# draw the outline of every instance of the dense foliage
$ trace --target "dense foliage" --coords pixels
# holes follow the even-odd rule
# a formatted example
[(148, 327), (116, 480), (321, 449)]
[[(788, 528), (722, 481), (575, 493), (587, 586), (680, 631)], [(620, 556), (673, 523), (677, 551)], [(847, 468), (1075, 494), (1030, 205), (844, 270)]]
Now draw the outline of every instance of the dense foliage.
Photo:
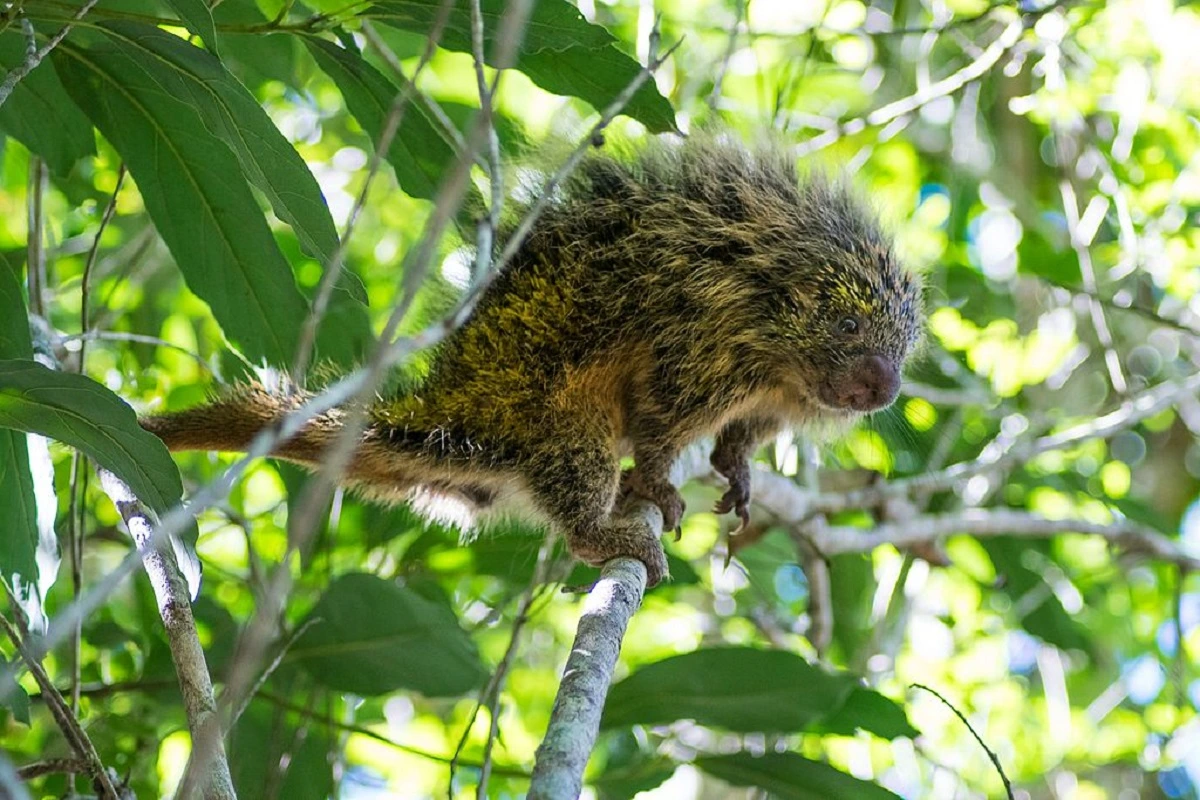
[[(887, 217), (906, 262), (927, 276), (928, 333), (897, 405), (833, 442), (790, 433), (762, 452), (754, 526), (729, 540), (730, 517), (707, 514), (722, 484), (694, 468), (681, 540), (666, 542), (674, 580), (651, 590), (631, 624), (586, 780), (596, 796), (843, 798), (1005, 797), (1005, 780), (972, 733), (991, 749), (1019, 796), (1034, 798), (1200, 798), (1200, 581), (1200, 379), (1200, 10), (1183, 0), (985, 3), (980, 0), (722, 0), (481, 2), (482, 42), (467, 0), (315, 0), (19, 0), (0, 11), (0, 133), (0, 569), (9, 597), (0, 649), (0, 792), (14, 790), (18, 766), (33, 797), (95, 790), (70, 734), (30, 667), (41, 664), (101, 761), (140, 798), (171, 794), (183, 774), (191, 739), (156, 598), (93, 466), (109, 470), (173, 527), (174, 553), (195, 590), (194, 612), (212, 679), (251, 696), (226, 739), (234, 785), (242, 798), (474, 796), (524, 793), (579, 613), (579, 599), (556, 590), (595, 579), (519, 523), (462, 546), (456, 530), (337, 492), (329, 504), (307, 474), (284, 463), (196, 453), (172, 459), (133, 413), (190, 406), (219, 384), (288, 371), (322, 387), (377, 357), (377, 336), (393, 341), (394, 381), (421, 375), (425, 353), (491, 266), (464, 248), (494, 234), (504, 196), (537, 191), (580, 141), (603, 148), (716, 122), (749, 139), (773, 128), (806, 167), (846, 173)], [(77, 628), (67, 612), (80, 595), (93, 598)], [(505, 68), (493, 98), (479, 101), (497, 66)], [(197, 515), (171, 513), (185, 496)], [(628, 92), (650, 62), (654, 77)]]

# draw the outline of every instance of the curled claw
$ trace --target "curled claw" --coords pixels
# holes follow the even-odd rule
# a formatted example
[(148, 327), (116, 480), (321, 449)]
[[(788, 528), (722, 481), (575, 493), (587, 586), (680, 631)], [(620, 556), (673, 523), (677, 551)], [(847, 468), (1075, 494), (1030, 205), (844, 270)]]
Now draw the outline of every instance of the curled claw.
[(738, 486), (732, 486), (715, 505), (713, 510), (718, 514), (724, 514), (732, 511), (736, 513), (740, 521), (739, 525), (734, 534), (740, 533), (750, 525), (749, 502), (749, 497), (747, 492)]
[(748, 528), (750, 524), (750, 515), (747, 503), (738, 503), (735, 510), (740, 520), (740, 524), (734, 533), (735, 535), (742, 532)]

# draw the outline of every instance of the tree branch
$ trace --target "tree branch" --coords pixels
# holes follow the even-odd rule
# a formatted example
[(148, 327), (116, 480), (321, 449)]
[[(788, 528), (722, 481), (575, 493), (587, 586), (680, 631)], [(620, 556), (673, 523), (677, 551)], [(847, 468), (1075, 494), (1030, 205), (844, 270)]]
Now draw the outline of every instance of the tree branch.
[[(195, 625), (187, 585), (170, 547), (155, 543), (153, 513), (142, 504), (125, 483), (107, 470), (98, 469), (101, 485), (116, 507), (137, 547), (153, 588), (175, 666), (194, 749), (209, 748), (212, 756), (204, 761), (209, 768), (202, 781), (205, 800), (234, 800), (235, 795), (224, 749), (212, 683)], [(188, 798), (188, 776), (186, 772), (177, 796)]]
[[(64, 25), (43, 47), (31, 50), (23, 63), (9, 72), (0, 84), (0, 107), (8, 99), (17, 84), (21, 80), (40, 64), (51, 51), (63, 40), (73, 27), (73, 22), (80, 20), (97, 4), (98, 0), (89, 0), (74, 14), (72, 21)], [(28, 21), (23, 18), (23, 26), (28, 26)]]
[(890, 498), (920, 492), (933, 492), (950, 490), (963, 481), (975, 476), (1009, 468), (1047, 452), (1064, 449), (1091, 439), (1110, 437), (1166, 410), (1182, 400), (1195, 397), (1200, 391), (1200, 372), (1182, 379), (1163, 383), (1128, 399), (1112, 412), (1052, 434), (1045, 435), (1031, 441), (1015, 443), (1005, 450), (993, 453), (986, 450), (977, 459), (957, 463), (946, 468), (847, 492), (835, 493), (798, 493), (792, 483), (779, 475), (761, 476), (763, 491), (773, 491), (782, 484), (785, 496), (779, 498), (789, 517), (798, 520), (817, 512), (832, 513), (877, 506)]
[[(585, 601), (576, 636), (553, 707), (547, 733), (538, 749), (528, 796), (529, 800), (559, 800), (578, 797), (582, 788), (583, 773), (597, 736), (603, 706), (628, 622), (641, 603), (647, 577), (645, 567), (640, 561), (630, 558), (617, 558), (606, 564), (597, 583)], [(653, 525), (652, 530), (661, 530), (661, 517), (657, 509), (639, 502), (637, 513)]]
[(19, 655), (38, 685), (45, 700), (47, 707), (74, 753), (86, 763), (86, 771), (92, 778), (97, 794), (105, 800), (122, 800), (120, 795), (89, 737), (61, 694), (53, 684), (41, 663), (38, 654), (30, 647), (22, 612), (10, 592), (8, 598), (17, 620), (16, 626), (0, 613), (0, 625), (13, 643)]
[(1194, 555), (1184, 551), (1178, 543), (1151, 528), (1129, 520), (1116, 520), (1110, 523), (1101, 523), (1075, 518), (1052, 519), (1030, 512), (1004, 508), (968, 509), (955, 513), (920, 515), (904, 521), (879, 524), (872, 528), (849, 526), (818, 527), (806, 534), (806, 538), (825, 556), (867, 552), (887, 543), (901, 549), (927, 543), (952, 534), (968, 534), (978, 538), (1005, 536), (1040, 538), (1071, 532), (1100, 536), (1125, 549), (1192, 569), (1200, 568), (1200, 554)]
[(918, 110), (933, 100), (952, 94), (968, 84), (981, 78), (997, 64), (1019, 41), (1027, 23), (1023, 18), (1010, 22), (977, 59), (952, 74), (921, 89), (908, 96), (885, 105), (865, 115), (839, 123), (832, 129), (800, 143), (796, 148), (796, 155), (802, 157), (830, 146), (845, 136), (857, 134), (869, 127), (878, 127)]

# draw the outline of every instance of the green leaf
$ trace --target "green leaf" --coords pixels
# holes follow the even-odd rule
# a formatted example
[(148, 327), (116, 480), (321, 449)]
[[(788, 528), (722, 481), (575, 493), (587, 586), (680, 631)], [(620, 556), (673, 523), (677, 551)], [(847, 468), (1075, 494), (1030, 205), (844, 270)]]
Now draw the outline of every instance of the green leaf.
[[(302, 89), (303, 81), (296, 75), (299, 47), (295, 37), (287, 35), (267, 35), (226, 28), (219, 33), (222, 51), (221, 62), (251, 88), (268, 80), (275, 80), (293, 88)], [(269, 21), (252, 2), (231, 2), (227, 0), (213, 9), (214, 21), (225, 26), (248, 26), (265, 24)]]
[(698, 758), (694, 764), (704, 771), (734, 786), (750, 786), (762, 788), (781, 800), (899, 800), (897, 795), (875, 784), (855, 778), (824, 763), (810, 760), (791, 752), (766, 754), (757, 757), (744, 753)]
[[(587, 22), (577, 8), (564, 0), (540, 0), (532, 4), (521, 45), (521, 52), (562, 51), (574, 47), (593, 49), (603, 47), (616, 40), (605, 28)], [(426, 35), (431, 31), (443, 5), (442, 0), (387, 0), (376, 4), (366, 15), (403, 29)], [(438, 44), (451, 51), (472, 52), (472, 29), (470, 3), (458, 2), (453, 5)], [(508, 4), (505, 0), (482, 0), (480, 4), (484, 28), (484, 50), (489, 64), (495, 56), (495, 40)]]
[(153, 26), (124, 22), (108, 22), (100, 26), (118, 50), (131, 60), (156, 67), (152, 73), (162, 91), (185, 101), (202, 116), (207, 130), (227, 144), (237, 157), (246, 177), (266, 195), (275, 213), (292, 227), (305, 249), (322, 262), (327, 262), (337, 248), (338, 238), (332, 217), (316, 180), (304, 161), (247, 89), (210, 54)]
[(604, 771), (589, 782), (595, 789), (601, 800), (628, 800), (641, 792), (655, 788), (671, 777), (679, 765), (675, 762), (657, 754), (649, 753), (642, 749), (632, 731), (625, 731), (613, 735), (605, 748)]
[(53, 51), (53, 58), (70, 94), (122, 156), (141, 193), (145, 206), (193, 291), (208, 303), (224, 331), (251, 359), (286, 365), (293, 358), (308, 308), (229, 147), (209, 131), (205, 118), (193, 106), (197, 95), (179, 97), (164, 88), (163, 74), (175, 74), (154, 54), (87, 31), (78, 31)]
[(487, 675), (473, 644), (447, 606), (427, 600), (411, 590), (369, 574), (351, 573), (337, 578), (306, 618), (319, 620), (291, 647), (286, 660), (299, 663), (318, 683), (334, 689), (369, 696), (410, 688), (429, 696), (457, 696), (478, 687)]
[[(95, 139), (91, 123), (70, 100), (51, 62), (45, 60), (15, 86), (9, 98), (0, 108), (0, 129), (19, 141), (32, 152), (44, 159), (52, 172), (64, 177), (78, 160), (95, 154)], [(25, 45), (18, 29), (14, 27), (0, 37), (0, 64), (8, 71), (24, 62)]]
[(685, 719), (742, 732), (780, 732), (801, 730), (838, 710), (856, 687), (856, 679), (848, 674), (830, 674), (790, 652), (743, 647), (726, 647), (701, 650), (663, 660), (641, 668), (611, 688), (602, 718), (602, 728), (634, 724), (663, 724)]
[(834, 642), (840, 646), (846, 663), (854, 663), (860, 649), (870, 641), (872, 630), (869, 623), (872, 599), (875, 589), (875, 578), (870, 558), (859, 554), (842, 554), (829, 559), (832, 592), (833, 636)]
[(0, 653), (0, 698), (3, 698), (3, 706), (8, 708), (14, 719), (27, 726), (31, 725), (30, 710), (30, 701), (28, 695), (15, 679), (9, 669), (10, 662)]
[[(133, 23), (111, 22), (101, 27), (118, 49), (134, 61), (142, 57), (162, 65), (153, 75), (165, 92), (187, 101), (204, 119), (207, 129), (227, 144), (236, 155), (247, 178), (265, 194), (277, 215), (291, 226), (304, 250), (323, 264), (331, 262), (339, 241), (330, 212), (317, 182), (303, 159), (283, 136), (253, 96), (212, 55), (154, 27)], [(344, 267), (317, 335), (318, 357), (348, 367), (360, 361), (372, 338), (363, 289), (355, 276)]]
[(661, 758), (626, 768), (607, 771), (591, 782), (598, 792), (601, 800), (624, 800), (635, 797), (639, 793), (656, 788), (673, 775), (679, 765), (667, 759)]
[(165, 447), (159, 439), (141, 428), (132, 409), (108, 389), (85, 376), (53, 371), (32, 360), (0, 360), (0, 426), (46, 436), (80, 449), (102, 466), (124, 480), (140, 500), (158, 512), (165, 512), (177, 504), (182, 494), (179, 473)]
[(8, 269), (0, 269), (0, 358), (32, 358), (33, 352), (27, 312), (23, 293), (16, 273)]
[[(12, 590), (19, 603), (40, 623), (39, 570), (36, 556), (39, 539), (37, 496), (30, 467), (27, 437), (23, 432), (0, 429), (0, 576)], [(23, 296), (16, 274), (7, 269), (0, 269), (0, 359), (31, 359), (33, 353), (27, 313)], [(53, 495), (47, 501), (53, 503)]]
[[(625, 88), (643, 68), (637, 61), (616, 48), (614, 37), (601, 26), (588, 23), (574, 6), (562, 0), (541, 0), (534, 5), (515, 66), (541, 88), (556, 94), (577, 97), (602, 110)], [(368, 15), (386, 24), (424, 35), (432, 29), (441, 1), (387, 0), (377, 3)], [(638, 120), (655, 132), (676, 131), (673, 108), (650, 79), (638, 90), (623, 110), (623, 114)], [(461, 52), (473, 52), (469, 5), (455, 4), (439, 42), (440, 47)], [(485, 61), (495, 67), (496, 49), (492, 42), (507, 4), (502, 0), (485, 0), (481, 3), (485, 32)]]
[(322, 726), (307, 724), (300, 729), (286, 720), (280, 711), (265, 702), (256, 700), (249, 706), (232, 731), (228, 750), (231, 774), (238, 797), (249, 798), (277, 797), (292, 800), (324, 800), (332, 794), (334, 782), (329, 753), (335, 748)]
[(212, 12), (204, 0), (166, 0), (167, 4), (175, 11), (184, 22), (190, 31), (198, 35), (212, 54), (219, 57), (218, 44)]
[(1050, 545), (1046, 542), (1000, 537), (981, 541), (999, 573), (1003, 575), (1003, 592), (1008, 595), (1016, 608), (1028, 608), (1028, 598), (1044, 594), (1042, 601), (1035, 607), (1026, 612), (1020, 623), (1027, 632), (1063, 650), (1078, 649), (1095, 656), (1094, 644), (1087, 634), (1087, 628), (1074, 619), (1066, 610), (1057, 596), (1047, 589), (1045, 576), (1042, 570), (1028, 568), (1027, 556), (1039, 552), (1047, 562), (1051, 561)]
[[(141, 501), (160, 514), (178, 504), (183, 492), (178, 470), (160, 439), (140, 428), (132, 408), (108, 389), (85, 376), (53, 371), (32, 360), (0, 360), (0, 427), (46, 436), (76, 448), (124, 481)], [(172, 541), (176, 555), (193, 591), (198, 584), (199, 568), (193, 549), (197, 533), (194, 524), (183, 532), (183, 542)]]
[[(516, 67), (541, 88), (554, 94), (578, 97), (599, 110), (604, 109), (627, 87), (642, 70), (642, 65), (610, 44), (602, 48), (589, 50), (577, 47), (561, 52), (550, 51), (522, 54)], [(643, 123), (653, 133), (676, 131), (675, 112), (669, 101), (660, 94), (652, 77), (643, 83), (624, 107), (622, 113)]]
[(982, 327), (997, 319), (1011, 319), (1015, 317), (1016, 311), (1011, 295), (994, 292), (989, 286), (985, 277), (977, 270), (970, 266), (950, 264), (946, 266), (941, 273), (945, 288), (948, 305), (958, 309), (963, 316)]
[(1017, 247), (1018, 273), (1036, 275), (1056, 285), (1067, 287), (1078, 287), (1082, 282), (1082, 274), (1077, 254), (1073, 248), (1069, 246), (1069, 237), (1063, 223), (1063, 242), (1061, 246), (1054, 244), (1036, 230), (1026, 231)]
[[(339, 88), (350, 112), (370, 138), (373, 146), (379, 141), (393, 102), (400, 90), (358, 54), (322, 39), (307, 37), (304, 41), (320, 67)], [(443, 138), (417, 102), (411, 100), (386, 156), (402, 189), (411, 196), (426, 199), (434, 198), (443, 177), (455, 159), (454, 150)]]
[(915, 738), (921, 733), (910, 724), (903, 707), (876, 691), (860, 686), (854, 688), (841, 707), (819, 725), (821, 732), (846, 735), (852, 735), (858, 730), (868, 731), (886, 739), (893, 739), (901, 737)]

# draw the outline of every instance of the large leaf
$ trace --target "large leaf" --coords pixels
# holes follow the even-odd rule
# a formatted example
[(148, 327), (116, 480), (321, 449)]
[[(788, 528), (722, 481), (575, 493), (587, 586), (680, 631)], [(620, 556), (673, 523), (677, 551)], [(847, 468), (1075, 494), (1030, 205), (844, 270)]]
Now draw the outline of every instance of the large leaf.
[(318, 620), (290, 649), (287, 660), (299, 663), (317, 682), (334, 689), (364, 695), (377, 695), (400, 689), (412, 689), (430, 696), (457, 696), (478, 687), (487, 674), (472, 643), (447, 606), (429, 600), (411, 590), (369, 574), (351, 573), (336, 579), (307, 617)]
[(694, 763), (702, 770), (734, 786), (750, 786), (762, 788), (780, 800), (899, 800), (897, 795), (875, 784), (855, 778), (824, 763), (810, 760), (793, 753), (768, 753), (757, 757), (744, 753), (700, 758)]
[(237, 157), (247, 178), (265, 194), (276, 214), (291, 225), (308, 252), (322, 261), (328, 261), (337, 247), (338, 238), (330, 212), (315, 178), (293, 146), (288, 142), (249, 91), (210, 54), (153, 26), (126, 22), (108, 22), (100, 26), (116, 48), (132, 60), (155, 66), (151, 74), (163, 91), (185, 101), (203, 117), (207, 130), (227, 144)]
[[(36, 554), (39, 539), (37, 497), (31, 471), (26, 433), (5, 429), (0, 431), (0, 574), (24, 608), (41, 607), (37, 591), (39, 575)], [(0, 359), (32, 359), (32, 344), (24, 301), (16, 275), (8, 269), (0, 269)]]
[(82, 30), (56, 48), (52, 55), (69, 93), (121, 155), (140, 190), (145, 206), (193, 291), (208, 303), (227, 336), (253, 359), (284, 365), (293, 358), (308, 308), (229, 147), (209, 131), (204, 118), (193, 106), (196, 96), (178, 97), (163, 88), (161, 73), (166, 72), (162, 59), (147, 51), (116, 42), (112, 36)]
[[(521, 44), (521, 52), (561, 51), (574, 47), (592, 49), (602, 47), (614, 42), (615, 38), (605, 28), (587, 22), (577, 8), (565, 0), (540, 0), (532, 4)], [(378, 17), (389, 24), (421, 34), (427, 34), (432, 28), (444, 4), (443, 0), (386, 0), (378, 3), (365, 16)], [(466, 52), (472, 52), (471, 3), (455, 2), (448, 15), (439, 43), (445, 49)], [(485, 56), (489, 61), (495, 57), (495, 38), (500, 28), (508, 4), (507, 0), (481, 0), (480, 6), (483, 20)]]
[[(574, 6), (562, 0), (541, 0), (533, 6), (515, 66), (541, 88), (556, 94), (579, 97), (598, 109), (606, 107), (633, 79), (643, 68), (638, 62), (615, 47), (615, 39), (605, 28), (587, 22)], [(422, 34), (430, 32), (442, 0), (385, 0), (377, 3), (368, 14), (389, 25)], [(653, 80), (648, 80), (627, 103), (623, 113), (642, 122), (653, 132), (675, 131), (674, 112), (668, 100), (659, 93)], [(457, 2), (438, 43), (444, 48), (462, 52), (473, 52), (469, 4)], [(507, 4), (504, 0), (482, 0), (485, 36), (485, 61), (494, 66), (497, 53), (492, 41), (498, 30)]]
[[(145, 58), (162, 65), (153, 75), (164, 91), (187, 101), (205, 120), (206, 128), (231, 147), (248, 179), (264, 193), (276, 214), (291, 226), (304, 250), (324, 264), (330, 263), (339, 243), (335, 226), (317, 181), (294, 147), (287, 141), (252, 95), (212, 55), (150, 25), (115, 22), (102, 26), (116, 47), (132, 59)], [(343, 269), (318, 332), (318, 357), (348, 367), (360, 361), (372, 339), (370, 323), (365, 306), (365, 292), (355, 275)]]
[[(572, 48), (562, 52), (548, 51), (522, 54), (516, 67), (538, 85), (551, 93), (578, 97), (599, 110), (605, 109), (643, 70), (638, 62), (621, 52), (613, 44), (597, 49)], [(669, 101), (659, 93), (654, 81), (651, 77), (643, 83), (622, 109), (622, 113), (643, 123), (652, 132), (667, 132), (676, 130), (674, 110)]]
[[(379, 141), (393, 102), (400, 90), (358, 54), (322, 39), (309, 37), (304, 40), (321, 69), (334, 81), (343, 95), (349, 110), (375, 145)], [(410, 195), (425, 199), (434, 197), (444, 175), (455, 158), (454, 150), (442, 137), (418, 103), (411, 100), (386, 155), (401, 188)]]
[[(77, 161), (95, 153), (95, 141), (91, 123), (70, 100), (51, 62), (47, 59), (16, 84), (10, 97), (0, 108), (0, 128), (45, 160), (50, 169), (57, 175), (66, 175)], [(24, 62), (26, 43), (15, 25), (0, 37), (0, 64), (8, 71)]]
[[(132, 408), (108, 389), (85, 376), (53, 371), (31, 360), (0, 360), (0, 427), (46, 436), (74, 447), (123, 480), (141, 501), (161, 514), (177, 504), (183, 493), (178, 470), (160, 439), (140, 428)], [(193, 550), (197, 530), (192, 524), (183, 532), (182, 541), (172, 540), (176, 556), (193, 592), (198, 583), (199, 565)]]
[(837, 711), (856, 688), (856, 679), (848, 674), (832, 674), (814, 666), (791, 652), (743, 647), (704, 649), (644, 666), (611, 688), (602, 719), (602, 727), (636, 724), (660, 724), (685, 719), (742, 732), (780, 732), (801, 730)]

